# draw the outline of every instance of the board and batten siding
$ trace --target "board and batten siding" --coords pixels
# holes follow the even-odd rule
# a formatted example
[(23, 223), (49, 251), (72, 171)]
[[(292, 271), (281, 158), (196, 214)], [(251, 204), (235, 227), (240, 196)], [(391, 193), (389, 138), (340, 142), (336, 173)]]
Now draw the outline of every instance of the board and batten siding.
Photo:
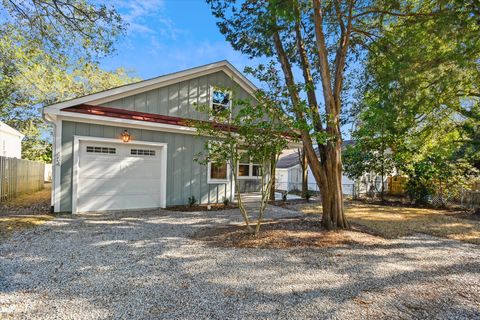
[(101, 104), (102, 106), (141, 112), (199, 120), (207, 120), (208, 115), (197, 111), (194, 104), (205, 105), (209, 104), (210, 98), (210, 87), (215, 86), (223, 88), (228, 88), (233, 91), (234, 99), (248, 99), (252, 96), (242, 88), (223, 71), (210, 74), (167, 86)]
[[(224, 197), (229, 198), (232, 187), (231, 182), (227, 184), (207, 184), (207, 167), (194, 161), (195, 156), (203, 150), (205, 138), (193, 135), (128, 128), (133, 143), (137, 141), (163, 142), (168, 144), (167, 153), (167, 185), (166, 196), (167, 206), (187, 204), (189, 196), (194, 196), (201, 204), (222, 202)], [(72, 209), (73, 140), (75, 135), (84, 136), (119, 139), (125, 127), (119, 127), (76, 122), (62, 121), (61, 192), (60, 211), (69, 213)]]

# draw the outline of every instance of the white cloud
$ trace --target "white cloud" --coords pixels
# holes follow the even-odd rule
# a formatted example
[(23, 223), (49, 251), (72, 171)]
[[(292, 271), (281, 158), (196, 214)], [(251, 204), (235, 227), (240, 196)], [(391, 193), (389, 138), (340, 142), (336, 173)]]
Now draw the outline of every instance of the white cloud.
[(265, 63), (265, 59), (250, 59), (246, 56), (234, 50), (227, 41), (222, 41), (214, 42), (204, 41), (199, 43), (193, 42), (186, 42), (178, 43), (174, 46), (170, 43), (168, 46), (161, 43), (154, 37), (150, 38), (151, 48), (148, 53), (150, 66), (149, 71), (151, 72), (150, 76), (160, 75), (206, 64), (222, 60), (227, 60), (241, 71), (247, 66), (255, 66), (261, 62)]
[(183, 31), (175, 27), (175, 26), (172, 20), (168, 18), (165, 12), (165, 4), (164, 0), (130, 0), (126, 1), (119, 1), (115, 4), (125, 22), (129, 24), (128, 31), (130, 34), (145, 35), (151, 34), (168, 38), (174, 39)]

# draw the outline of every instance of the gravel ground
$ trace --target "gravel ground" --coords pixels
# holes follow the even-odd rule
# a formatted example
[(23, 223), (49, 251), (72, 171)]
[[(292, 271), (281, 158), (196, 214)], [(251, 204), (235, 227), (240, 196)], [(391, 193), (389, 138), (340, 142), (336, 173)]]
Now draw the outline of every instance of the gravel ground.
[[(239, 213), (235, 210), (191, 213), (161, 211), (150, 212), (97, 214), (58, 217), (40, 227), (20, 232), (0, 244), (0, 319), (102, 319), (106, 318), (133, 319), (173, 318), (182, 319), (266, 318), (369, 319), (413, 319), (417, 318), (440, 319), (480, 319), (480, 251), (478, 246), (422, 235), (392, 240), (373, 246), (354, 246), (314, 249), (291, 249), (285, 250), (218, 248), (190, 238), (192, 234), (202, 228), (238, 220)], [(267, 217), (297, 215), (295, 211), (270, 207)]]

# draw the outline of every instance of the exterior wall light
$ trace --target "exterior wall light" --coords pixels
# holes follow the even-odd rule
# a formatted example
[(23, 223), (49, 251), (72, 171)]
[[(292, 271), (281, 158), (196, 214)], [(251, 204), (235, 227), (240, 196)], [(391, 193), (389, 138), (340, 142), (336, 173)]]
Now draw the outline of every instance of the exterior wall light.
[(127, 130), (124, 130), (122, 134), (121, 133), (122, 141), (126, 143), (130, 141), (131, 137), (131, 136), (128, 132)]

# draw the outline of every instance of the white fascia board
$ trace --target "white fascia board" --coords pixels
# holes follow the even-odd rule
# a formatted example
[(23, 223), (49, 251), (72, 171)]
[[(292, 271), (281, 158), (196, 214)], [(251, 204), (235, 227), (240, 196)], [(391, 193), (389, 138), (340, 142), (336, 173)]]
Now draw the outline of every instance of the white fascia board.
[(97, 105), (147, 91), (159, 88), (205, 75), (220, 71), (224, 71), (228, 75), (244, 89), (251, 94), (259, 89), (226, 60), (215, 63), (182, 71), (135, 83), (115, 88), (89, 95), (77, 98), (48, 106), (44, 108), (44, 113), (48, 114), (61, 109), (81, 104), (88, 104)]

